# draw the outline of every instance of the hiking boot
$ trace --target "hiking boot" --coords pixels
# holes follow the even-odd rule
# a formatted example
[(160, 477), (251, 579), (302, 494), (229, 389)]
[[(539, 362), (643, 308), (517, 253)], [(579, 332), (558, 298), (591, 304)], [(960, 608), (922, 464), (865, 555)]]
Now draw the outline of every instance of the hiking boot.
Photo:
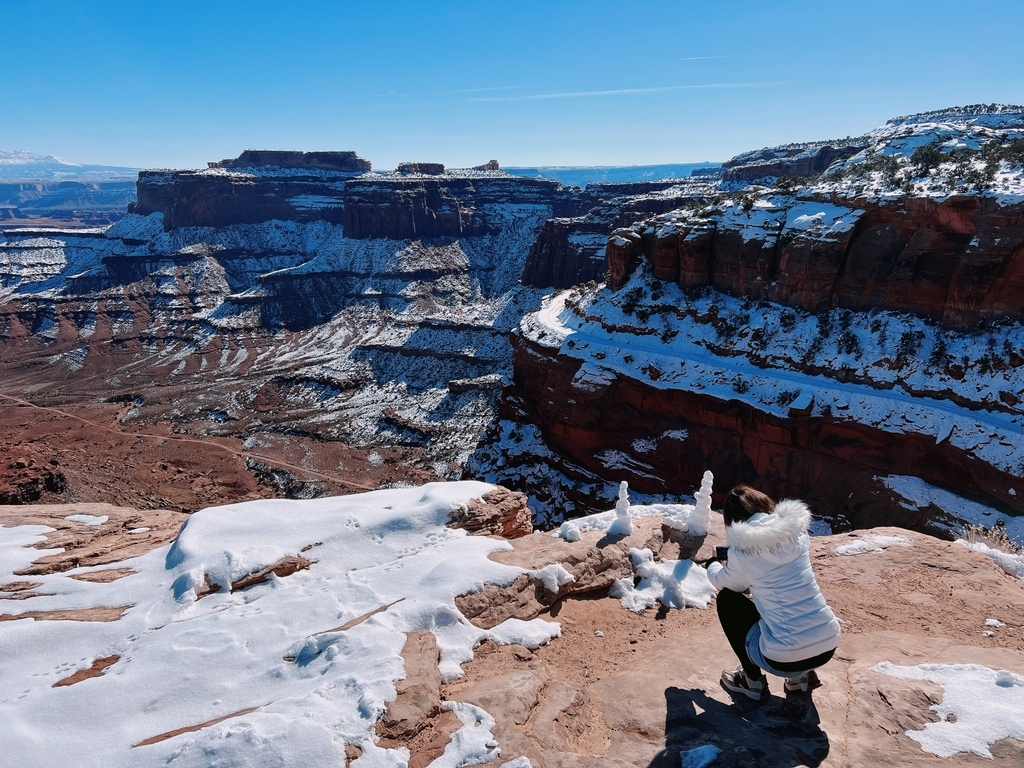
[(764, 701), (770, 696), (767, 681), (764, 677), (756, 680), (749, 678), (741, 666), (734, 671), (723, 671), (720, 681), (723, 688), (732, 693), (741, 694), (757, 701)]
[(784, 682), (784, 689), (786, 693), (806, 693), (821, 686), (820, 680), (814, 670), (811, 670), (797, 677), (787, 678)]

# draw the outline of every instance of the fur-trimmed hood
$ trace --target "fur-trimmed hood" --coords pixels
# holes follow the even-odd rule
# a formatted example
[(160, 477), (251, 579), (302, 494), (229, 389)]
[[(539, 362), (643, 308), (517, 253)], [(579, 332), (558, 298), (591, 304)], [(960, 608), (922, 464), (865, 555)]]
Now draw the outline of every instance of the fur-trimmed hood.
[(738, 521), (726, 527), (727, 540), (730, 547), (746, 554), (753, 554), (765, 556), (770, 554), (783, 555), (793, 551), (802, 536), (806, 535), (811, 519), (810, 511), (806, 504), (800, 500), (784, 499), (778, 503), (771, 514), (757, 513), (745, 521)]

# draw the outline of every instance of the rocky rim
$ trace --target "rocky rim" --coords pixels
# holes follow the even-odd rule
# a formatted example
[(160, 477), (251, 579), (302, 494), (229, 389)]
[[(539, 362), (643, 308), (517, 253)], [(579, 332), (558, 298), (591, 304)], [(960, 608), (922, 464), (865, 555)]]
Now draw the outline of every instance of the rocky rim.
[[(843, 621), (844, 637), (836, 658), (820, 671), (823, 687), (807, 698), (781, 698), (781, 680), (771, 679), (774, 697), (762, 706), (732, 701), (717, 683), (719, 672), (735, 664), (712, 610), (660, 608), (632, 614), (606, 593), (611, 580), (632, 574), (628, 549), (646, 546), (664, 559), (677, 558), (680, 548), (663, 533), (659, 518), (642, 518), (627, 538), (610, 538), (601, 532), (584, 533), (582, 541), (571, 544), (542, 531), (516, 537), (511, 550), (491, 557), (528, 569), (559, 560), (576, 579), (551, 596), (526, 576), (509, 587), (462, 597), (460, 608), (479, 626), (490, 626), (511, 616), (559, 621), (563, 635), (538, 650), (484, 643), (459, 680), (443, 685), (437, 670), (437, 648), (430, 633), (412, 633), (403, 652), (407, 676), (377, 730), (384, 746), (408, 746), (411, 766), (419, 768), (440, 755), (459, 722), (438, 705), (452, 698), (480, 705), (498, 721), (493, 731), (505, 757), (524, 755), (535, 766), (679, 766), (680, 753), (710, 744), (721, 750), (716, 766), (910, 766), (949, 765), (948, 761), (926, 752), (905, 734), (937, 719), (931, 707), (942, 700), (942, 687), (887, 677), (871, 669), (878, 663), (973, 663), (1024, 674), (1024, 583), (1004, 573), (989, 559), (962, 546), (904, 530), (884, 528), (812, 539), (812, 557), (822, 591)], [(0, 507), (3, 525), (44, 524), (57, 529), (40, 548), (65, 547), (64, 553), (35, 562), (18, 583), (0, 585), (8, 596), (31, 592), (33, 574), (66, 570), (74, 564), (110, 564), (117, 577), (119, 561), (170, 541), (182, 515), (95, 505)], [(473, 506), (468, 527), (521, 534), (521, 496), (497, 492)], [(991, 745), (993, 760), (958, 753), (955, 764), (1020, 766), (1024, 743), (1008, 738)], [(697, 557), (706, 556), (725, 533), (718, 515)], [(101, 525), (82, 525), (64, 519), (73, 513), (108, 517)], [(839, 555), (838, 547), (860, 541), (867, 554)], [(1006, 625), (986, 634), (986, 619), (1000, 616)], [(146, 536), (126, 532), (149, 527)]]

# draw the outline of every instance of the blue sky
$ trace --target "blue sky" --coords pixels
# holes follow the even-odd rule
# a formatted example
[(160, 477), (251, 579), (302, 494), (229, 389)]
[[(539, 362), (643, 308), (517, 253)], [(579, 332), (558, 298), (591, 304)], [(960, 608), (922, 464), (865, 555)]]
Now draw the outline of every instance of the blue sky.
[(455, 168), (497, 158), (504, 165), (608, 165), (719, 160), (768, 144), (860, 134), (898, 115), (969, 102), (1024, 103), (1024, 1), (791, 1), (557, 2), (469, 2), (194, 0), (157, 3), (115, 0), (2, 0), (0, 26), (4, 66), (0, 90), (0, 148), (55, 154), (78, 162), (147, 167), (198, 167), (248, 148), (353, 149), (383, 170), (406, 160), (438, 161)]

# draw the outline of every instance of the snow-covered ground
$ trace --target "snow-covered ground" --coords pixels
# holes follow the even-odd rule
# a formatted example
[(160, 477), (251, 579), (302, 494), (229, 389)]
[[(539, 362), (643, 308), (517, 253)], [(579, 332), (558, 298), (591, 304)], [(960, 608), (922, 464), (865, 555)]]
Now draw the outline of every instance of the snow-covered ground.
[(1007, 737), (1024, 741), (1024, 676), (1005, 670), (995, 670), (976, 664), (925, 664), (914, 666), (900, 666), (884, 661), (873, 668), (876, 672), (898, 678), (936, 683), (943, 687), (942, 702), (931, 707), (939, 720), (925, 724), (921, 730), (909, 730), (906, 735), (920, 743), (923, 750), (948, 759), (960, 753), (970, 753), (992, 759), (990, 745)]
[[(738, 165), (771, 164), (781, 158), (801, 159), (813, 156), (824, 147), (861, 149), (853, 155), (835, 161), (817, 179), (800, 179), (799, 195), (830, 195), (886, 203), (908, 196), (930, 198), (938, 202), (954, 195), (980, 195), (993, 198), (1001, 205), (1024, 202), (1024, 179), (1019, 152), (1012, 153), (1016, 160), (994, 151), (1024, 137), (1024, 106), (994, 104), (957, 107), (895, 118), (862, 137), (785, 146), (742, 154), (730, 161)], [(736, 192), (765, 183), (772, 184), (773, 176), (752, 184), (742, 181), (724, 182), (719, 189), (725, 192)], [(922, 149), (938, 151), (927, 158)]]
[[(867, 135), (868, 148), (849, 159), (835, 163), (812, 187), (817, 192), (837, 192), (884, 200), (906, 195), (930, 197), (941, 200), (955, 194), (981, 194), (996, 198), (1001, 205), (1024, 201), (1024, 175), (1019, 164), (1003, 160), (991, 163), (990, 178), (985, 177), (989, 164), (981, 154), (951, 154), (958, 150), (979, 151), (988, 143), (1003, 143), (1024, 137), (1024, 108), (1010, 105), (980, 106), (945, 110), (893, 119)], [(929, 170), (911, 161), (916, 149), (935, 146), (946, 158)], [(885, 159), (896, 160), (886, 166)]]
[[(441, 677), (454, 680), (483, 639), (536, 648), (561, 634), (555, 621), (510, 619), (490, 630), (476, 628), (456, 609), (455, 597), (491, 584), (509, 586), (524, 570), (492, 562), (487, 554), (511, 548), (507, 542), (447, 528), (449, 513), (494, 488), (486, 483), (462, 482), (307, 501), (260, 501), (207, 509), (190, 516), (173, 544), (116, 565), (136, 573), (106, 584), (75, 579), (111, 566), (99, 566), (34, 577), (39, 595), (28, 600), (0, 599), (0, 612), (16, 615), (26, 611), (71, 611), (102, 606), (125, 610), (116, 622), (17, 620), (0, 623), (0, 723), (5, 759), (14, 765), (194, 766), (344, 765), (346, 743), (363, 750), (353, 768), (405, 765), (409, 751), (377, 747), (373, 729), (404, 674), (401, 652), (409, 631), (429, 631), (438, 639)], [(714, 593), (703, 570), (689, 561), (653, 563), (648, 552), (634, 551), (641, 583), (623, 580), (623, 603), (635, 611), (654, 604), (706, 607)], [(493, 719), (478, 707), (453, 701), (445, 703), (464, 724), (434, 767), (472, 765), (500, 755), (503, 762), (518, 757), (503, 752), (490, 731)], [(27, 547), (44, 539), (44, 526), (0, 528), (0, 583), (17, 580), (13, 573), (49, 551)], [(313, 562), (308, 569), (231, 592), (236, 580), (296, 554)], [(695, 507), (631, 507), (625, 505), (629, 517), (659, 515), (692, 522)], [(556, 588), (573, 577), (553, 562), (533, 575)], [(116, 656), (100, 676), (54, 687), (76, 672)], [(608, 529), (616, 516), (614, 512), (579, 521), (588, 530)]]
[[(406, 766), (410, 751), (380, 747), (373, 732), (405, 673), (401, 654), (409, 631), (432, 632), (440, 650), (439, 670), (444, 680), (455, 680), (481, 640), (538, 648), (560, 636), (560, 625), (548, 619), (508, 620), (488, 631), (475, 627), (458, 610), (454, 597), (492, 585), (510, 585), (524, 570), (490, 561), (487, 554), (511, 548), (505, 541), (467, 534), (444, 525), (452, 512), (494, 487), (481, 482), (460, 482), (310, 501), (260, 501), (207, 509), (190, 516), (174, 543), (128, 561), (33, 577), (38, 595), (27, 600), (0, 599), (3, 614), (106, 608), (124, 612), (117, 621), (11, 620), (0, 623), (0, 727), (6, 764), (22, 766), (265, 766), (346, 764), (346, 744), (360, 749), (352, 768)], [(944, 686), (942, 702), (933, 706), (940, 720), (906, 734), (926, 751), (946, 757), (966, 752), (988, 757), (990, 745), (1006, 737), (1024, 739), (1020, 717), (1024, 677), (974, 664), (901, 666), (885, 662), (873, 668), (877, 673)], [(626, 609), (707, 607), (715, 596), (705, 571), (688, 560), (656, 562), (649, 550), (630, 550), (635, 576), (618, 581), (611, 591)], [(530, 763), (495, 737), (493, 716), (477, 705), (450, 699), (440, 703), (463, 723), (431, 768), (454, 768), (488, 762), (525, 768)], [(572, 521), (556, 534), (573, 541), (566, 529), (609, 532), (623, 522), (651, 516), (698, 531), (706, 522), (711, 478), (706, 477), (698, 505), (630, 505), (624, 487), (616, 509)], [(0, 529), (0, 584), (19, 579), (15, 573), (38, 558), (59, 550), (35, 549), (50, 529), (39, 525)], [(293, 554), (311, 560), (310, 568), (231, 592), (233, 582)], [(561, 563), (553, 562), (528, 573), (553, 592), (574, 578)], [(74, 578), (114, 567), (135, 571), (108, 584)], [(908, 546), (900, 537), (865, 536), (868, 546)], [(100, 661), (107, 665), (100, 674), (73, 682), (67, 679)], [(986, 632), (1001, 631), (1006, 623), (990, 617)]]
[[(409, 631), (431, 631), (441, 650), (440, 670), (446, 679), (455, 678), (482, 639), (537, 647), (560, 633), (557, 622), (510, 620), (487, 632), (474, 627), (456, 609), (453, 598), (488, 584), (509, 585), (523, 570), (491, 562), (486, 554), (509, 548), (507, 543), (444, 527), (450, 512), (493, 487), (467, 481), (304, 502), (262, 501), (203, 510), (190, 518), (174, 544), (118, 565), (137, 572), (106, 585), (71, 578), (103, 566), (38, 577), (44, 596), (21, 601), (3, 600), (3, 612), (74, 610), (99, 606), (126, 607), (123, 617), (115, 622), (9, 621), (0, 630), (0, 715), (5, 761), (22, 766), (87, 764), (111, 766), (344, 764), (346, 742), (364, 750), (356, 767), (404, 765), (408, 751), (382, 749), (374, 744), (373, 728), (404, 672), (400, 653)], [(0, 583), (17, 579), (12, 573), (46, 552), (24, 546), (42, 539), (43, 527), (0, 528)], [(471, 709), (453, 766), (473, 764), (497, 755), (476, 708)], [(284, 557), (300, 554), (314, 562), (310, 569), (231, 593), (231, 583)], [(116, 655), (119, 659), (99, 677), (55, 689), (54, 684), (98, 660)], [(142, 741), (218, 719), (225, 721), (145, 746)], [(207, 581), (221, 589), (197, 600), (197, 592)]]

